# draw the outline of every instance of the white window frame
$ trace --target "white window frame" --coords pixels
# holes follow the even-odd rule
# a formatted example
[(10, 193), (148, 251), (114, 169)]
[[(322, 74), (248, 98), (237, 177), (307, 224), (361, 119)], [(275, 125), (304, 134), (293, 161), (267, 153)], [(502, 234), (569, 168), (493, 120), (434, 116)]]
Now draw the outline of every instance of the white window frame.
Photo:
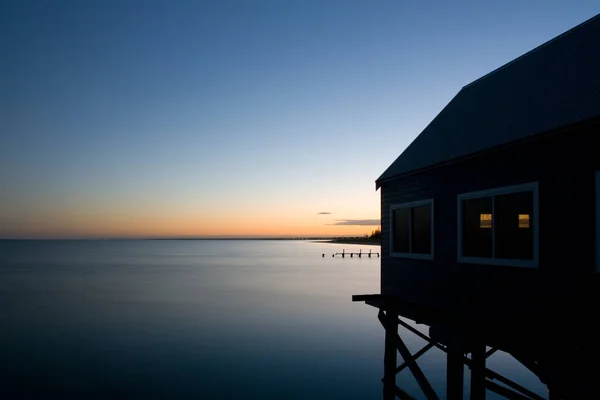
[(600, 171), (596, 171), (596, 196), (595, 200), (596, 206), (596, 247), (595, 245), (596, 252), (595, 257), (596, 255), (596, 273), (600, 273)]
[[(395, 204), (390, 206), (390, 256), (393, 257), (417, 259), (430, 260), (434, 260), (434, 203), (433, 199), (426, 199), (417, 201), (404, 203)], [(394, 211), (398, 209), (411, 208), (425, 205), (431, 205), (431, 254), (426, 254), (410, 253), (394, 252)], [(412, 213), (409, 211), (409, 249), (412, 249)]]
[[(539, 268), (539, 215), (538, 192), (538, 182), (532, 182), (523, 184), (461, 194), (457, 195), (457, 237), (458, 247), (457, 251), (459, 263), (469, 263), (520, 267)], [(533, 217), (531, 222), (533, 230), (533, 260), (521, 260), (496, 258), (476, 257), (467, 257), (462, 255), (462, 223), (463, 219), (462, 210), (462, 201), (470, 199), (481, 198), (513, 193), (523, 192), (526, 191), (533, 191)], [(492, 252), (495, 253), (495, 222), (494, 201), (492, 201)]]

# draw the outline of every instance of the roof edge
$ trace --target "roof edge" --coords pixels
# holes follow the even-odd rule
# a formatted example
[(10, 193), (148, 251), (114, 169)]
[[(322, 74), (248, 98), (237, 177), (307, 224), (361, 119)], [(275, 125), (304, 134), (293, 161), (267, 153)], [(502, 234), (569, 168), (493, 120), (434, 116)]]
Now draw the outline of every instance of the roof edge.
[(434, 118), (430, 120), (417, 136), (413, 138), (413, 139), (409, 144), (394, 160), (384, 171), (384, 172), (380, 174), (378, 179), (376, 181), (376, 190), (378, 190), (380, 186), (377, 183), (378, 182), (387, 180), (387, 178), (382, 180), (381, 177), (386, 174), (387, 170), (398, 160), (407, 149), (411, 147), (414, 143), (425, 130), (436, 121), (448, 106), (453, 103), (463, 90), (464, 88), (458, 89), (458, 91), (442, 109), (436, 114)]
[(519, 139), (490, 148), (458, 157), (435, 164), (396, 175), (383, 179), (377, 179), (375, 182), (377, 191), (384, 183), (408, 176), (435, 169), (448, 165), (456, 163), (477, 157), (493, 152), (511, 148), (523, 144), (547, 137), (558, 134), (564, 133), (572, 129), (575, 129), (587, 125), (600, 124), (600, 117), (594, 117), (577, 123), (560, 127), (554, 128), (548, 131), (538, 133), (526, 138)]
[(493, 74), (494, 74), (500, 71), (518, 61), (524, 58), (554, 42), (589, 23), (596, 19), (600, 18), (600, 14), (596, 14), (598, 15), (593, 16), (577, 25), (539, 45), (512, 60), (489, 72), (475, 80), (464, 86), (463, 85), (463, 90), (471, 86)]

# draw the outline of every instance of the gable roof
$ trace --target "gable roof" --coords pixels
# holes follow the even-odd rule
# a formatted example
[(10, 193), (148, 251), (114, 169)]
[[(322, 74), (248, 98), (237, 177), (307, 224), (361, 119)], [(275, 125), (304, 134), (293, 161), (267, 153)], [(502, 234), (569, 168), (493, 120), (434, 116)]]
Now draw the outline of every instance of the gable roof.
[(586, 21), (473, 82), (462, 89), (376, 181), (377, 188), (385, 181), (412, 172), (503, 145), (538, 134), (577, 123), (600, 115), (600, 13)]

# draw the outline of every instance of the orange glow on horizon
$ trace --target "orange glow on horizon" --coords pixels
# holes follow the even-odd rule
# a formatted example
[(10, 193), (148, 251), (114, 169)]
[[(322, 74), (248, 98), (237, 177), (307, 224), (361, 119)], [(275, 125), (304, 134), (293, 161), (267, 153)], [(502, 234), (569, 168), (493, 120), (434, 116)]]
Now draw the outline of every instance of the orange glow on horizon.
[[(379, 226), (379, 204), (368, 199), (363, 201), (354, 197), (350, 203), (347, 199), (336, 199), (323, 206), (320, 200), (293, 198), (291, 202), (285, 198), (246, 198), (244, 202), (232, 201), (233, 196), (226, 196), (221, 200), (200, 200), (194, 201), (190, 198), (179, 199), (175, 197), (127, 197), (104, 199), (90, 195), (82, 195), (62, 198), (39, 198), (34, 201), (23, 201), (17, 198), (0, 213), (0, 237), (7, 238), (110, 238), (151, 237), (287, 237), (310, 236), (361, 236), (368, 235)], [(359, 225), (336, 225), (355, 222)], [(378, 193), (368, 195), (376, 198)]]
[(198, 215), (166, 215), (154, 215), (150, 218), (143, 215), (119, 215), (113, 214), (81, 215), (73, 214), (66, 216), (41, 216), (34, 220), (16, 221), (0, 228), (0, 237), (32, 238), (113, 238), (148, 237), (291, 237), (314, 236), (363, 236), (371, 233), (379, 225), (333, 225), (318, 218), (288, 218), (252, 216), (243, 217), (232, 215), (225, 217)]

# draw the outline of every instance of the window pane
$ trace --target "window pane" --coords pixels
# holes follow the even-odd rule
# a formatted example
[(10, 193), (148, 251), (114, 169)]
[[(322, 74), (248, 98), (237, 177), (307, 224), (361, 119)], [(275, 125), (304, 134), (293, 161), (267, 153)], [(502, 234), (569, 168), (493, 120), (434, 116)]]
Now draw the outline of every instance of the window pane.
[(484, 228), (491, 229), (492, 227), (492, 214), (480, 214), (480, 228)]
[(484, 198), (469, 199), (462, 201), (462, 255), (466, 257), (492, 257), (492, 226), (495, 222), (495, 218), (492, 217), (492, 197), (486, 197)]
[(431, 217), (432, 207), (429, 205), (424, 205), (411, 208), (412, 216), (412, 253), (427, 254), (431, 254)]
[(392, 222), (393, 226), (393, 252), (408, 253), (409, 251), (409, 208), (402, 208), (400, 209), (393, 210), (393, 218)]
[(526, 191), (524, 192), (514, 193), (495, 196), (495, 258), (521, 259), (533, 260), (533, 191)]

